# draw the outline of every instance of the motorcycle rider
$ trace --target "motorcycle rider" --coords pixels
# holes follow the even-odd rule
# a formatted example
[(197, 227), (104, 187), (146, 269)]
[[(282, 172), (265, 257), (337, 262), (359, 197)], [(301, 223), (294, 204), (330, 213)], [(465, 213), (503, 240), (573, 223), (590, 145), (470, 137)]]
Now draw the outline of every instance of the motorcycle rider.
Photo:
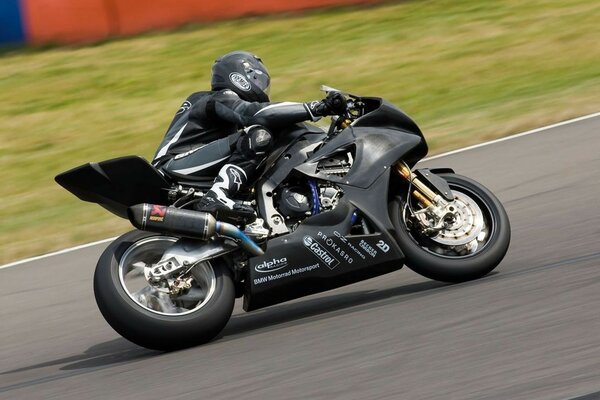
[(213, 185), (196, 206), (197, 210), (235, 217), (250, 218), (255, 214), (252, 208), (236, 203), (231, 199), (241, 188), (250, 186), (257, 176), (257, 170), (266, 159), (275, 139), (271, 133), (295, 123), (309, 120), (316, 121), (323, 116), (340, 114), (345, 110), (346, 102), (341, 93), (331, 92), (324, 100), (307, 103), (271, 103), (269, 98), (270, 78), (268, 71), (259, 56), (243, 51), (235, 51), (219, 57), (212, 66), (211, 91), (197, 92), (190, 95), (176, 113), (151, 163), (168, 175), (180, 178), (203, 176), (214, 176), (215, 169), (220, 167)]

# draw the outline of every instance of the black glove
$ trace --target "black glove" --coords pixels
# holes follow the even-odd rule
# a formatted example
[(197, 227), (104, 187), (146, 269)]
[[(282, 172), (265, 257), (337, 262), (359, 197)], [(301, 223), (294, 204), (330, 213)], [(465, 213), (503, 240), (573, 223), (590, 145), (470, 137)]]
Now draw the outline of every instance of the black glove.
[(329, 115), (340, 115), (346, 112), (347, 108), (347, 102), (345, 98), (341, 93), (337, 92), (329, 92), (326, 97), (322, 102), (327, 108), (329, 112)]
[(329, 92), (326, 97), (326, 98), (321, 101), (314, 101), (310, 103), (306, 103), (306, 105), (309, 109), (311, 114), (315, 117), (319, 117), (331, 115), (341, 115), (346, 111), (347, 107), (347, 103), (345, 97), (341, 93), (337, 92)]

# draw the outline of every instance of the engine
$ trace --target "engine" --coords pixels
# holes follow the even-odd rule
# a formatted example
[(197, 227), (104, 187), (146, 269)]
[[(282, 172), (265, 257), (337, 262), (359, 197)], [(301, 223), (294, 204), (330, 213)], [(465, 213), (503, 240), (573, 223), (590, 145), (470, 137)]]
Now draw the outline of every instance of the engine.
[(319, 196), (321, 212), (324, 211), (328, 211), (334, 209), (337, 205), (339, 200), (343, 194), (342, 190), (336, 186), (330, 183), (327, 183), (323, 185), (319, 185)]
[(292, 186), (284, 186), (279, 195), (278, 202), (277, 202), (280, 213), (287, 219), (296, 218), (303, 218), (312, 214), (312, 201), (310, 198), (310, 187)]
[[(334, 209), (344, 192), (338, 186), (326, 181), (311, 181), (303, 178), (289, 180), (281, 185), (279, 190), (275, 193), (275, 203), (276, 207), (288, 223), (288, 225), (292, 225), (317, 212), (324, 212)], [(317, 172), (322, 174), (343, 177), (350, 171), (353, 163), (353, 159), (351, 151), (340, 151), (320, 161), (317, 165)]]
[(276, 205), (279, 211), (286, 220), (292, 222), (303, 219), (313, 214), (316, 209), (311, 186), (314, 185), (316, 195), (318, 199), (318, 208), (319, 212), (323, 212), (331, 210), (337, 205), (340, 198), (343, 194), (342, 190), (335, 185), (328, 182), (309, 183), (305, 181), (304, 185), (298, 184), (284, 184), (281, 189), (277, 194), (276, 201)]

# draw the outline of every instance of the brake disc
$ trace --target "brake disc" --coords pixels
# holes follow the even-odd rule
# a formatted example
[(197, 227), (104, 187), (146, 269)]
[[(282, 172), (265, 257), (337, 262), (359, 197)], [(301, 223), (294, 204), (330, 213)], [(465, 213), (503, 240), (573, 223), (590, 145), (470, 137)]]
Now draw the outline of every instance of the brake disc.
[(478, 237), (484, 227), (484, 221), (482, 211), (476, 202), (464, 193), (453, 191), (455, 200), (447, 205), (446, 209), (454, 208), (451, 213), (452, 217), (436, 235), (429, 238), (433, 241), (448, 246), (461, 246), (473, 241)]

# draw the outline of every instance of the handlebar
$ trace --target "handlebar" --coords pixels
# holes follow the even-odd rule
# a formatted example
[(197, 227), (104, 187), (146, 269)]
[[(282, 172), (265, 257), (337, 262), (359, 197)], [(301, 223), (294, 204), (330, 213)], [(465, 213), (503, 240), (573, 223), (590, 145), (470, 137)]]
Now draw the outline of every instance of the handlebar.
[(360, 96), (354, 95), (347, 92), (323, 85), (319, 88), (326, 93), (337, 92), (343, 95), (346, 99), (346, 109), (344, 113), (338, 116), (332, 117), (332, 121), (327, 134), (330, 136), (350, 125), (353, 121), (359, 118), (365, 114), (365, 104)]

